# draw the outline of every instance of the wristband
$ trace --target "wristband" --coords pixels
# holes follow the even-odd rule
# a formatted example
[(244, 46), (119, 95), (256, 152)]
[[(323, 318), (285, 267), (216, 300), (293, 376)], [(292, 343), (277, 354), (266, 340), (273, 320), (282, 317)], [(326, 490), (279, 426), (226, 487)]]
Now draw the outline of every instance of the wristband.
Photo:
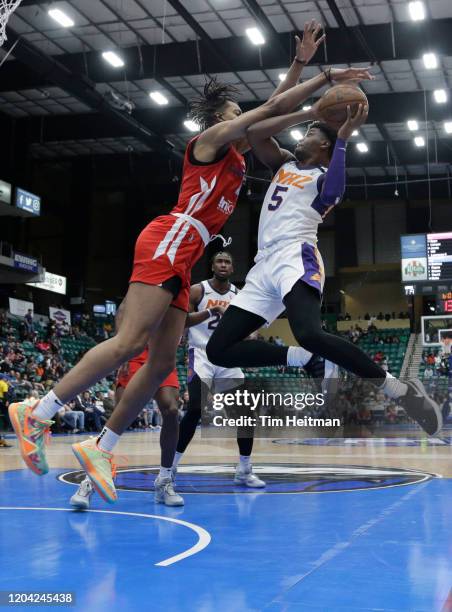
[(299, 60), (296, 56), (294, 59), (295, 62), (304, 66), (307, 64), (306, 60)]
[(212, 318), (213, 314), (211, 309), (207, 309), (207, 311), (209, 315), (210, 318), (211, 316)]
[(332, 84), (331, 73), (331, 68), (329, 68), (326, 70), (322, 69), (322, 72), (326, 79), (330, 84)]

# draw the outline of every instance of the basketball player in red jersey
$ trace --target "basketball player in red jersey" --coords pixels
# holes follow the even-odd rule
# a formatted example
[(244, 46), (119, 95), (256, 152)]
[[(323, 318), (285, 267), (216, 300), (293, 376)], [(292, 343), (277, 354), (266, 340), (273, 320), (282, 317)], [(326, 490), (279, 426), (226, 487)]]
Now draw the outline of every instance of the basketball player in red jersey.
[[(160, 471), (171, 468), (178, 439), (178, 416), (179, 382), (176, 368), (161, 384), (154, 398), (162, 416), (162, 428), (160, 433), (161, 463)], [(129, 383), (142, 366), (148, 361), (149, 351), (147, 347), (141, 354), (133, 358), (119, 369), (116, 380), (115, 402), (117, 406)], [(171, 507), (184, 505), (184, 500), (174, 489), (173, 479), (169, 477), (163, 477), (159, 474), (154, 483), (155, 492), (154, 497), (156, 502), (164, 504)], [(79, 486), (76, 492), (70, 499), (71, 506), (80, 510), (89, 509), (91, 497), (94, 492), (94, 488), (89, 477), (87, 475)]]
[[(143, 350), (147, 337), (153, 358), (143, 366), (128, 386), (120, 402), (98, 438), (73, 445), (73, 451), (83, 468), (87, 471), (100, 495), (110, 504), (117, 500), (113, 479), (112, 451), (120, 436), (175, 366), (176, 349), (184, 327), (188, 308), (191, 269), (202, 254), (206, 245), (221, 229), (235, 208), (245, 172), (243, 153), (247, 146), (243, 144), (247, 129), (255, 123), (272, 116), (287, 114), (328, 83), (372, 78), (366, 69), (329, 69), (304, 83), (296, 85), (303, 65), (312, 57), (318, 45), (317, 28), (310, 28), (312, 39), (309, 57), (296, 57), (287, 77), (272, 97), (259, 107), (242, 114), (231, 87), (212, 80), (205, 86), (203, 98), (195, 102), (193, 116), (203, 131), (189, 143), (185, 154), (182, 184), (177, 205), (169, 214), (156, 218), (143, 230), (136, 243), (134, 265), (127, 297), (124, 321), (118, 335), (92, 348), (81, 360), (41, 401), (31, 408), (21, 403), (12, 404), (9, 410), (11, 421), (18, 437), (22, 456), (28, 467), (38, 475), (48, 472), (44, 442), (52, 417), (62, 405)], [(296, 49), (303, 52), (303, 42)], [(305, 120), (312, 119), (307, 110)]]

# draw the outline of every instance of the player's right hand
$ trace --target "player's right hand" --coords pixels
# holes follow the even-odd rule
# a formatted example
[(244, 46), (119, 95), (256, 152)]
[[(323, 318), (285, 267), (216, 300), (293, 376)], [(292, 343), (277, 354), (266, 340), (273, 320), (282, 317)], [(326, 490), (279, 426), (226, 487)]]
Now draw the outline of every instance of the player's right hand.
[(214, 313), (218, 313), (222, 316), (224, 313), (226, 309), (222, 306), (217, 305), (210, 308), (210, 311)]
[(370, 108), (366, 105), (359, 104), (356, 112), (352, 117), (351, 111), (351, 107), (347, 105), (347, 118), (345, 122), (338, 131), (337, 135), (339, 139), (347, 140), (350, 138), (354, 130), (358, 129), (362, 124), (366, 122), (368, 115), (369, 109)]

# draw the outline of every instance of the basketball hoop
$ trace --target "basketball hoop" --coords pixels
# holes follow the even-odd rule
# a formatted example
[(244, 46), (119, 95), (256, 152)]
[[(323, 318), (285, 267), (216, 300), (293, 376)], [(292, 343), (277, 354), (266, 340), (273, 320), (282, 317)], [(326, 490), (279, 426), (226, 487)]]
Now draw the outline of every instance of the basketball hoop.
[(0, 0), (0, 48), (7, 38), (6, 35), (6, 27), (8, 20), (10, 16), (16, 9), (20, 4), (22, 0)]

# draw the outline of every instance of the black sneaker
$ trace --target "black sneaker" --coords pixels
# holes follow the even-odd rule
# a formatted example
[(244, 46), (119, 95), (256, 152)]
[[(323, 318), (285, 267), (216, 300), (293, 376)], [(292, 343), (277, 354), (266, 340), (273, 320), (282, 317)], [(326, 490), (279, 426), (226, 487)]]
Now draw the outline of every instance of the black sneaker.
[(421, 381), (417, 379), (405, 381), (408, 387), (407, 394), (400, 398), (401, 403), (408, 416), (415, 420), (425, 432), (432, 436), (439, 433), (443, 426), (443, 419), (440, 407), (434, 400), (429, 397)]

